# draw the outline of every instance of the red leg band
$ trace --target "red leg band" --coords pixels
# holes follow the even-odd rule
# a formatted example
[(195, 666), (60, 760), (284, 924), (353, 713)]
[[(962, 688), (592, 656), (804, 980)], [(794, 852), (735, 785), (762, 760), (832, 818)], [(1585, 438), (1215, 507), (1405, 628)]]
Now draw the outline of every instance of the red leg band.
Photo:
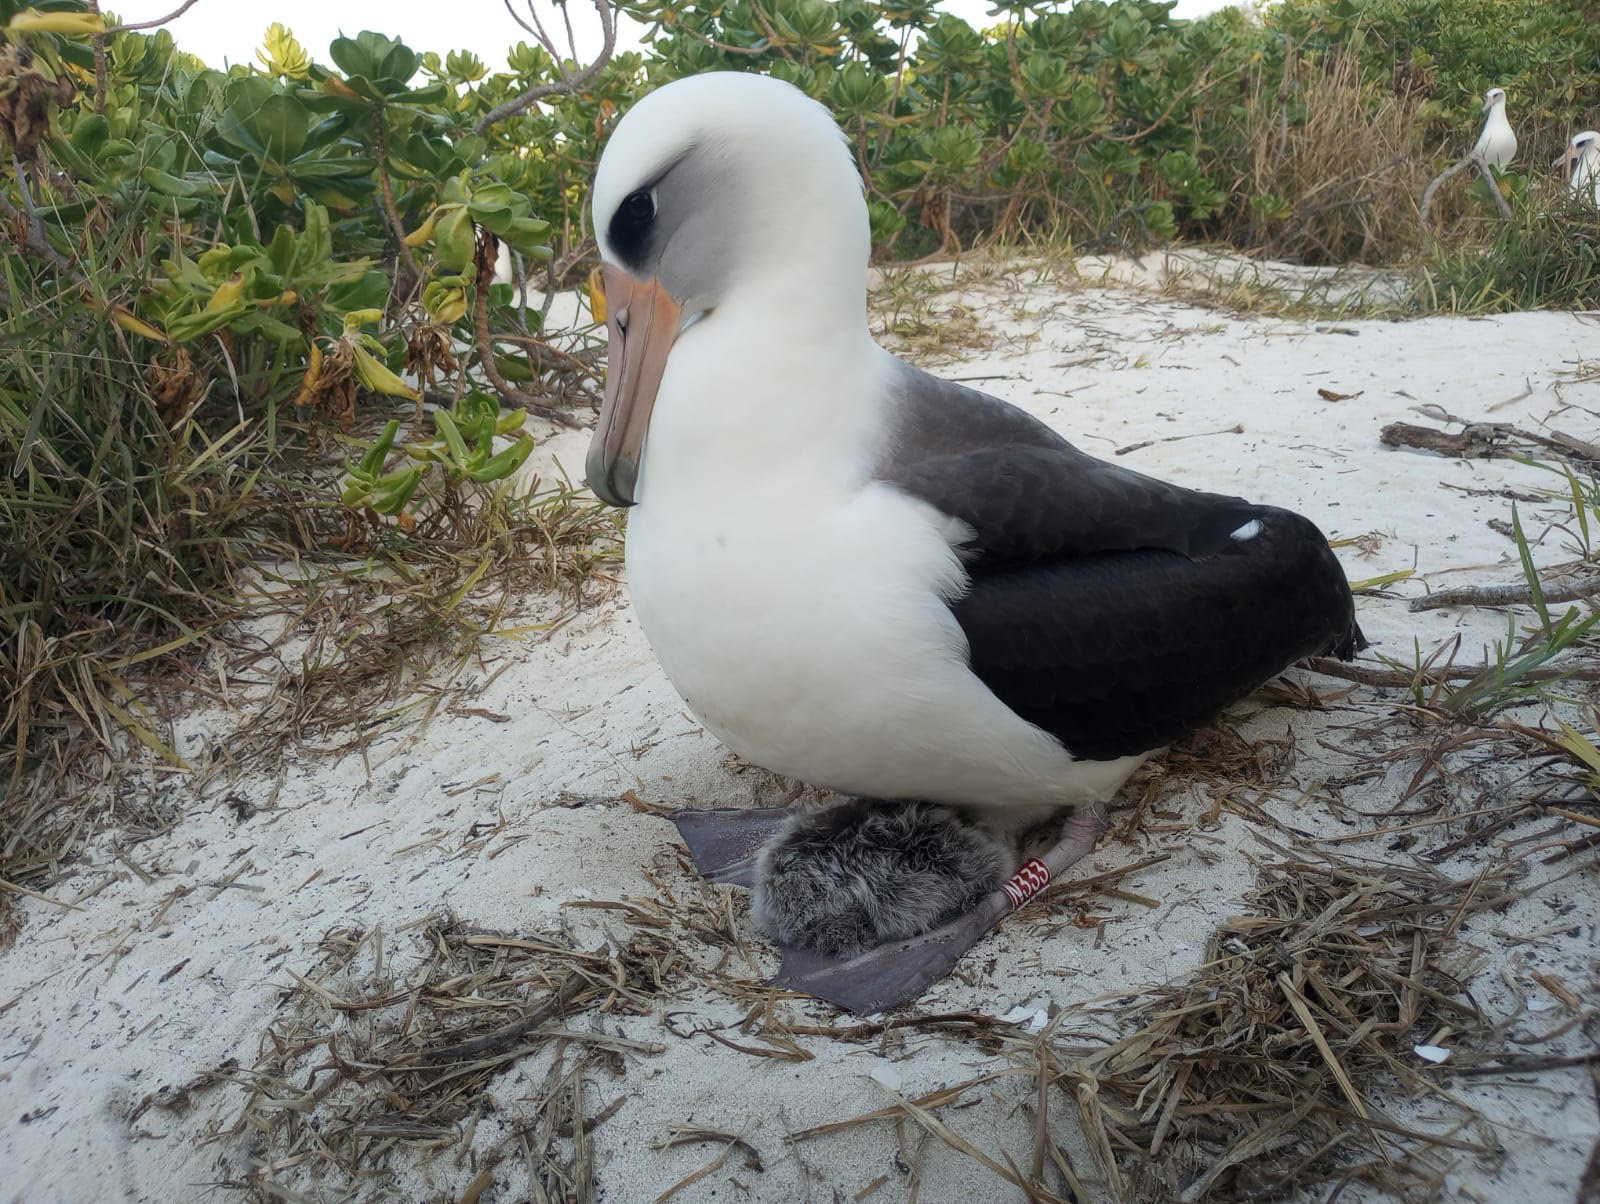
[(1029, 858), (1019, 868), (1013, 876), (1001, 886), (1011, 902), (1013, 911), (1019, 908), (1041, 891), (1049, 884), (1051, 876), (1048, 868), (1039, 858)]

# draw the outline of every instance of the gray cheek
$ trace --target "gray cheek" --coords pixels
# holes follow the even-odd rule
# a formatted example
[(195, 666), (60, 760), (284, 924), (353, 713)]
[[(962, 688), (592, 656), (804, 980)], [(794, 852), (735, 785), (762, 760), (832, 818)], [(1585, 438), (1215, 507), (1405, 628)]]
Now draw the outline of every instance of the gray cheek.
[(676, 166), (657, 187), (658, 210), (664, 219), (656, 271), (669, 292), (683, 303), (714, 304), (733, 274), (737, 246), (742, 235), (741, 212), (736, 199), (744, 193), (733, 176), (734, 165), (701, 149)]
[(722, 295), (734, 272), (735, 232), (714, 214), (701, 212), (679, 225), (667, 240), (659, 265), (660, 277), (670, 294), (686, 305), (691, 303), (712, 304)]

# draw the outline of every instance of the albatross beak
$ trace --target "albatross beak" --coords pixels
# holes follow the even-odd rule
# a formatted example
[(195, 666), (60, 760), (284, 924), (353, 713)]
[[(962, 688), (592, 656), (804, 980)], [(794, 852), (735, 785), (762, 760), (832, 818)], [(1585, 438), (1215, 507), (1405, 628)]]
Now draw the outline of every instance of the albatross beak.
[(609, 342), (604, 400), (586, 460), (586, 474), (590, 488), (603, 502), (620, 507), (632, 506), (642, 450), (653, 408), (671, 347), (678, 332), (681, 308), (656, 278), (641, 280), (610, 264), (602, 268), (606, 300)]
[(1552, 167), (1559, 168), (1564, 179), (1570, 180), (1579, 156), (1578, 151), (1573, 146), (1569, 146), (1552, 162)]

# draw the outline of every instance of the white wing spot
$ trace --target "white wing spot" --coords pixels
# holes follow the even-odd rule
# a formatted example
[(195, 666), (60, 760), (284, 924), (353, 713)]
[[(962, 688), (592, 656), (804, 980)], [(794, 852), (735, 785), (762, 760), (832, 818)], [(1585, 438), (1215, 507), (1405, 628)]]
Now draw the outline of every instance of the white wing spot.
[(1262, 524), (1260, 520), (1253, 519), (1231, 532), (1231, 539), (1241, 542), (1245, 542), (1259, 535), (1262, 529)]

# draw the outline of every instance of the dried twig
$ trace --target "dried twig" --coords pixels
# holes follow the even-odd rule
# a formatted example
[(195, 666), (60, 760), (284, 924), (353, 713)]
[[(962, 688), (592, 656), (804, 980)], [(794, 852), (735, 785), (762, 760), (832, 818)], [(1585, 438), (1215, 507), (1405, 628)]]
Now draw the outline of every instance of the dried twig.
[(1472, 422), (1451, 418), (1464, 428), (1454, 434), (1401, 421), (1387, 425), (1380, 430), (1380, 439), (1386, 446), (1411, 447), (1466, 459), (1487, 458), (1515, 453), (1503, 445), (1513, 440), (1519, 440), (1584, 464), (1600, 463), (1600, 446), (1560, 431), (1544, 435), (1507, 424)]
[(663, 1204), (679, 1192), (720, 1169), (736, 1148), (744, 1153), (745, 1168), (760, 1173), (766, 1169), (757, 1149), (739, 1134), (691, 1126), (674, 1126), (664, 1144), (668, 1147), (689, 1143), (715, 1141), (724, 1144), (721, 1153), (711, 1162), (677, 1182), (655, 1197), (653, 1204)]
[(474, 131), (481, 133), (493, 124), (525, 111), (542, 98), (553, 95), (573, 94), (584, 90), (610, 60), (614, 51), (616, 38), (615, 15), (608, 0), (593, 0), (601, 25), (603, 42), (598, 55), (588, 66), (574, 72), (568, 72), (563, 64), (563, 57), (544, 28), (530, 2), (529, 14), (533, 24), (522, 21), (511, 7), (510, 0), (506, 0), (506, 7), (523, 27), (533, 34), (557, 65), (562, 77), (554, 82), (534, 86), (491, 110), (478, 121)]
[[(1397, 1079), (1404, 1090), (1432, 1095), (1453, 1109), (1463, 1105), (1438, 1089), (1436, 1073), (1418, 1064), (1410, 1046), (1446, 1024), (1456, 1034), (1483, 1028), (1483, 1021), (1458, 982), (1441, 966), (1460, 917), (1516, 898), (1507, 888), (1508, 866), (1452, 881), (1428, 870), (1302, 858), (1265, 841), (1282, 859), (1262, 866), (1247, 914), (1220, 924), (1208, 945), (1205, 963), (1191, 979), (1159, 988), (1137, 1009), (1122, 1011), (1126, 1036), (1092, 1055), (1063, 1059), (1051, 1051), (1055, 1077), (1077, 1103), (1087, 1145), (1104, 1171), (1127, 1176), (1111, 1195), (1128, 1200), (1322, 1198), (1318, 1185), (1351, 1176), (1397, 1199), (1438, 1173), (1429, 1149), (1482, 1148), (1445, 1134), (1409, 1128), (1383, 1115), (1372, 1088)], [(1353, 1163), (1349, 1146), (1365, 1144), (1376, 1156)]]
[(1429, 219), (1434, 197), (1439, 187), (1446, 181), (1469, 167), (1475, 167), (1484, 179), (1495, 201), (1502, 218), (1507, 221), (1512, 220), (1512, 213), (1495, 177), (1484, 159), (1475, 152), (1453, 164), (1431, 180), (1424, 191), (1420, 206), (1420, 220), (1424, 243), (1430, 235)]
[(1241, 434), (1245, 432), (1241, 423), (1233, 426), (1212, 431), (1196, 432), (1148, 440), (1117, 448), (1113, 454), (1120, 456), (1158, 444), (1223, 434)]
[[(1414, 671), (1384, 669), (1362, 664), (1347, 664), (1330, 658), (1312, 657), (1302, 662), (1305, 667), (1319, 674), (1370, 686), (1409, 689), (1419, 685), (1471, 680), (1494, 670), (1493, 665), (1476, 665), (1437, 670), (1431, 668)], [(1520, 675), (1519, 681), (1534, 682), (1565, 680), (1600, 681), (1600, 666), (1581, 664), (1564, 669), (1532, 669)]]
[[(1408, 610), (1416, 612), (1463, 605), (1496, 607), (1520, 604), (1532, 604), (1535, 595), (1526, 583), (1506, 583), (1492, 585), (1447, 587), (1410, 601)], [(1558, 577), (1541, 583), (1542, 596), (1546, 602), (1563, 602), (1593, 598), (1600, 594), (1600, 574), (1577, 574)]]
[(425, 1051), (421, 1059), (427, 1062), (457, 1061), (504, 1049), (561, 1014), (589, 984), (579, 973), (570, 973), (558, 990), (538, 1007), (518, 1022), (482, 1036)]
[(13, 170), (25, 211), (20, 212), (0, 193), (0, 218), (9, 219), (4, 225), (22, 223), (26, 232), (23, 242), (24, 249), (48, 263), (58, 275), (75, 283), (82, 284), (84, 279), (69, 262), (56, 252), (46, 239), (30, 190), (25, 166), (19, 158), (13, 156)]
[(1587, 1053), (1573, 1056), (1523, 1057), (1509, 1057), (1493, 1065), (1478, 1064), (1453, 1067), (1451, 1073), (1464, 1076), (1478, 1076), (1537, 1072), (1600, 1064), (1600, 1050)]
[(407, 233), (398, 212), (392, 185), (385, 166), (387, 156), (384, 112), (380, 106), (374, 121), (376, 173), (380, 200), (379, 208), (388, 226), (399, 255), (414, 280), (420, 283), (425, 279), (416, 262), (406, 241)]
[[(95, 81), (94, 112), (98, 114), (104, 113), (108, 82), (106, 44), (106, 35), (103, 31), (91, 35), (91, 44), (93, 49)], [(101, 13), (99, 0), (88, 0), (88, 11), (97, 16)]]
[(122, 24), (105, 31), (109, 33), (135, 32), (160, 27), (184, 15), (199, 0), (185, 0), (178, 8), (161, 17), (146, 22)]

